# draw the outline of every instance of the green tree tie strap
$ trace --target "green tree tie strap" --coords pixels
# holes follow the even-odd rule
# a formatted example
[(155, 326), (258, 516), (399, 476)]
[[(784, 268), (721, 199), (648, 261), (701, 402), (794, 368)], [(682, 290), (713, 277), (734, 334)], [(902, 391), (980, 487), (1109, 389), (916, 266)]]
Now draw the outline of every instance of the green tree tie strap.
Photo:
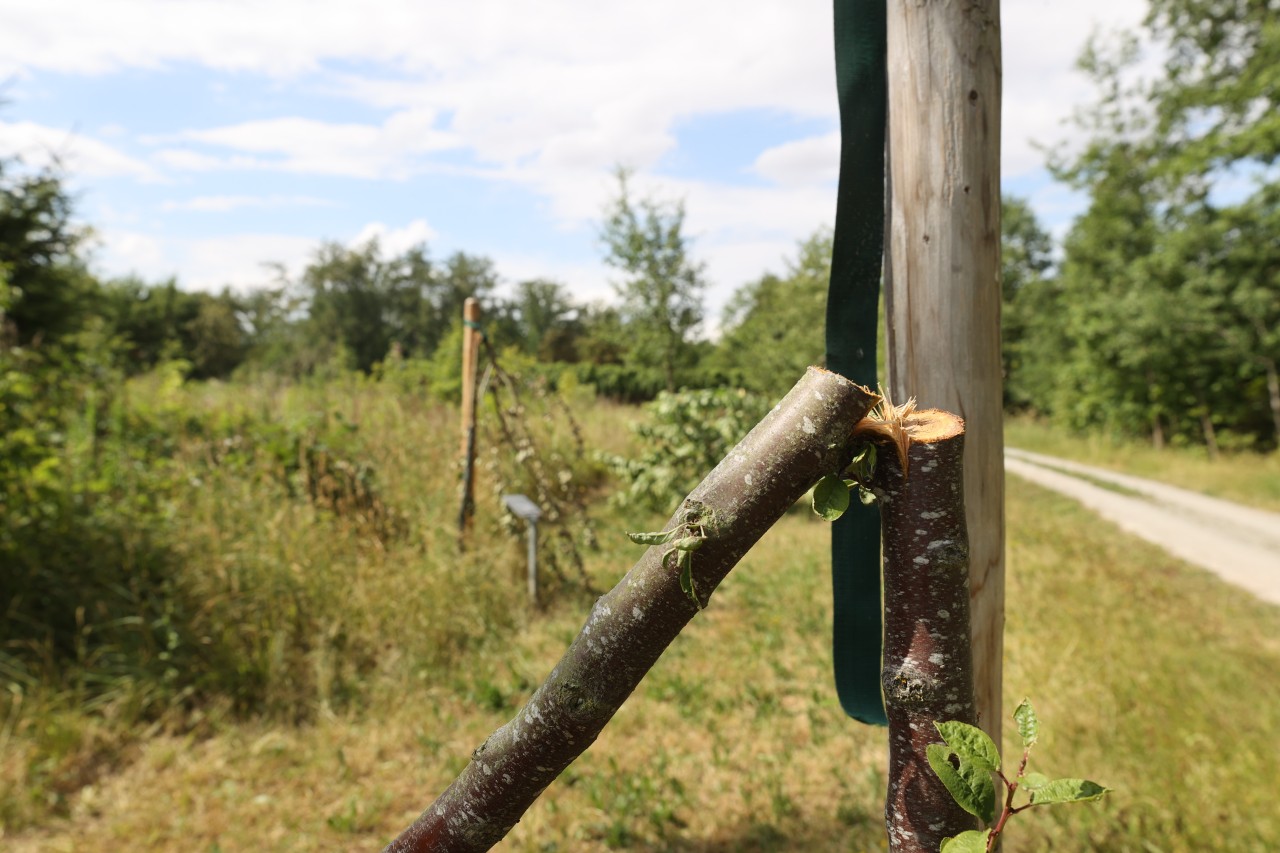
[[(876, 385), (876, 348), (880, 284), (884, 238), (886, 80), (886, 0), (834, 0), (836, 71), (841, 130), (841, 152), (835, 233), (826, 322), (826, 367), (870, 388)], [(880, 525), (878, 508), (855, 501), (832, 529), (832, 570), (834, 601), (833, 651), (836, 687), (841, 705), (850, 716), (869, 724), (886, 725), (880, 685), (882, 629), (880, 574)]]

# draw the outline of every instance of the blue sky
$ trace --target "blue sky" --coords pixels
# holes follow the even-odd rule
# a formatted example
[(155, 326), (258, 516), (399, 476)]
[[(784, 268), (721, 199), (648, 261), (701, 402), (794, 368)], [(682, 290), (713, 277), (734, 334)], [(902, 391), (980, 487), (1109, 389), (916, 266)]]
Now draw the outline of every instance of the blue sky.
[[(268, 281), (267, 261), (298, 269), (323, 238), (352, 244), (376, 235), (390, 252), (425, 240), (435, 257), (459, 250), (490, 255), (507, 284), (535, 276), (562, 280), (582, 299), (610, 298), (609, 272), (601, 262), (595, 224), (614, 187), (610, 172), (618, 163), (633, 168), (639, 192), (685, 201), (696, 257), (706, 263), (713, 317), (735, 288), (784, 263), (798, 241), (833, 219), (838, 141), (829, 0), (705, 0), (696, 4), (654, 0), (641, 8), (580, 0), (337, 3), (326, 0), (96, 0), (0, 0), (0, 95), (0, 153), (61, 160), (79, 200), (79, 215), (96, 229), (95, 267), (103, 275), (175, 276), (189, 288), (249, 287)], [(1030, 199), (1044, 222), (1060, 233), (1080, 207), (1080, 199), (1049, 181), (1033, 142), (1070, 141), (1062, 119), (1091, 96), (1086, 82), (1072, 71), (1074, 58), (1093, 28), (1133, 27), (1145, 12), (1145, 0), (1004, 0), (1004, 188)]]

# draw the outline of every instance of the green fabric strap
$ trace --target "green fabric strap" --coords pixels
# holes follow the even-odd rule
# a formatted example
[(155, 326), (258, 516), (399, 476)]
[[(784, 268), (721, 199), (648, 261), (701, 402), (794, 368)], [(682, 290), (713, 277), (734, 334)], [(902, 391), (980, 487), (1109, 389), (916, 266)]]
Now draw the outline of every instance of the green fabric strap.
[[(886, 82), (886, 0), (834, 0), (836, 72), (841, 131), (841, 151), (836, 221), (826, 323), (826, 367), (861, 384), (875, 388), (877, 326), (884, 237)], [(841, 705), (849, 715), (867, 724), (886, 725), (880, 682), (882, 633), (880, 567), (880, 529), (878, 508), (856, 502), (832, 527), (832, 572), (834, 599), (833, 651), (836, 687)]]

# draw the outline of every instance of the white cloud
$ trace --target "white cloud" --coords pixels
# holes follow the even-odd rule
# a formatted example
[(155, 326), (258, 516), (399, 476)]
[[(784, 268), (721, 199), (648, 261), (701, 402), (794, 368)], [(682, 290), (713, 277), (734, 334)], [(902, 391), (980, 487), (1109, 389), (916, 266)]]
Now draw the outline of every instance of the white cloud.
[(200, 172), (226, 168), (231, 164), (225, 159), (183, 149), (166, 149), (157, 150), (154, 158), (157, 162), (176, 170)]
[(108, 278), (134, 274), (148, 280), (160, 280), (175, 276), (184, 289), (217, 291), (226, 286), (242, 290), (270, 283), (275, 278), (267, 264), (280, 263), (290, 270), (300, 269), (319, 242), (311, 238), (277, 234), (239, 234), (205, 238), (176, 238), (139, 231), (107, 227), (99, 230), (99, 246), (94, 258), (97, 271)]
[(838, 179), (841, 133), (837, 132), (797, 140), (767, 149), (757, 157), (752, 167), (752, 171), (778, 184), (802, 185), (825, 184)]
[(327, 199), (309, 196), (239, 196), (216, 195), (212, 196), (200, 196), (183, 200), (172, 200), (161, 203), (161, 211), (184, 211), (222, 213), (249, 208), (310, 207), (335, 206), (335, 202)]
[(29, 165), (40, 167), (57, 163), (69, 172), (82, 177), (100, 177), (129, 176), (145, 182), (156, 182), (162, 179), (161, 175), (150, 166), (94, 138), (28, 121), (16, 122), (0, 122), (0, 154), (21, 156)]
[(220, 157), (180, 147), (162, 149), (157, 155), (171, 168), (204, 171), (219, 168), (266, 169), (313, 174), (370, 178), (404, 178), (415, 172), (415, 157), (456, 147), (455, 135), (434, 129), (435, 117), (431, 111), (406, 110), (396, 113), (381, 126), (346, 123), (332, 123), (296, 117), (252, 121), (228, 126), (147, 137), (141, 141), (151, 144), (195, 143), (239, 152), (239, 156)]
[(384, 255), (399, 255), (420, 244), (428, 243), (437, 237), (437, 233), (424, 219), (415, 219), (400, 228), (391, 228), (380, 222), (368, 223), (347, 244), (354, 247), (366, 244), (371, 240), (376, 239)]

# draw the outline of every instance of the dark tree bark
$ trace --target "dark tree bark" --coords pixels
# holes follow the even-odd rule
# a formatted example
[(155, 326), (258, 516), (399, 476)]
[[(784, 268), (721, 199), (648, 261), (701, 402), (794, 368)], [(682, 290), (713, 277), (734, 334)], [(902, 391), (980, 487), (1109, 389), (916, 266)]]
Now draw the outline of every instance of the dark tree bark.
[(943, 838), (977, 827), (976, 819), (958, 806), (927, 762), (926, 745), (941, 742), (933, 722), (958, 721), (977, 725), (970, 632), (969, 559), (962, 471), (964, 433), (961, 418), (936, 410), (926, 410), (890, 420), (888, 432), (893, 439), (880, 450), (873, 488), (880, 502), (884, 556), (885, 643), (882, 679), (889, 730), (889, 780), (885, 819), (893, 853), (936, 853)]
[(615, 588), (597, 601), (584, 627), (555, 668), (514, 719), (493, 733), (473, 754), (471, 762), (441, 796), (386, 849), (392, 853), (488, 850), (506, 835), (542, 791), (589, 746), (654, 663), (742, 556), (821, 476), (841, 470), (849, 460), (852, 432), (877, 398), (871, 392), (834, 373), (811, 367), (805, 376), (684, 501), (665, 529), (690, 522), (700, 523), (707, 539), (693, 555), (692, 574), (699, 601), (696, 605), (681, 588), (677, 570), (665, 556), (666, 546), (652, 546)]

